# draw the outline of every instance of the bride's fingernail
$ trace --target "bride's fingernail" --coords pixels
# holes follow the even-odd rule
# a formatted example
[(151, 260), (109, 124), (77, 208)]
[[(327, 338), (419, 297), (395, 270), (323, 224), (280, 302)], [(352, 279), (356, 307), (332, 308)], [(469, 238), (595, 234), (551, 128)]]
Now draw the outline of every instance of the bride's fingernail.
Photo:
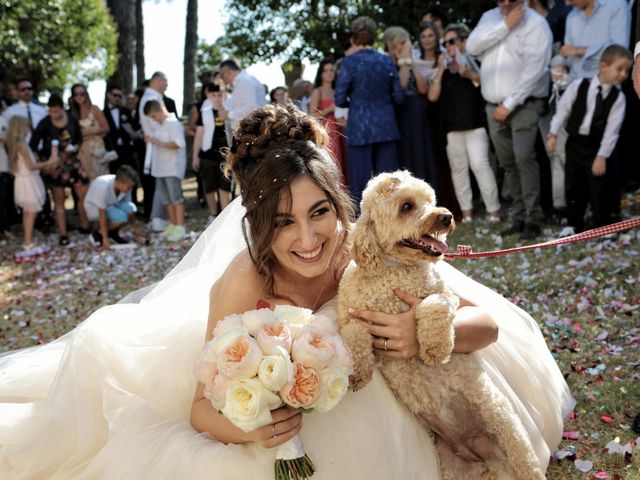
[(352, 308), (349, 308), (348, 311), (349, 314), (354, 315), (356, 314), (356, 310)]

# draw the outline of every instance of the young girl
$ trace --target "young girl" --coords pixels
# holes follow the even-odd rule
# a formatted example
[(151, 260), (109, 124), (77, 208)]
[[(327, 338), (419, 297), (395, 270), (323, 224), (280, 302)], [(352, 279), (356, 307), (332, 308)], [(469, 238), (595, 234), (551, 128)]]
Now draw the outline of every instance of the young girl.
[(33, 232), (35, 220), (38, 212), (42, 210), (45, 199), (45, 188), (39, 170), (54, 165), (58, 160), (54, 157), (45, 162), (36, 163), (34, 155), (26, 141), (27, 137), (31, 131), (29, 119), (21, 116), (16, 116), (11, 118), (7, 132), (6, 140), (9, 156), (10, 169), (15, 177), (14, 184), (14, 203), (21, 208), (23, 213), (24, 245), (25, 250), (30, 250), (34, 247), (33, 242)]

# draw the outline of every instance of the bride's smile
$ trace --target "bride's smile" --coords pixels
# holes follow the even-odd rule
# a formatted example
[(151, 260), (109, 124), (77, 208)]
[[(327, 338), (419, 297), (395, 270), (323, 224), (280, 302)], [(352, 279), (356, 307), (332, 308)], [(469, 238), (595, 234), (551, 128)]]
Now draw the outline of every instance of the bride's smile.
[(287, 193), (280, 199), (276, 216), (276, 235), (272, 246), (273, 254), (287, 275), (309, 279), (322, 275), (327, 271), (335, 249), (338, 229), (337, 215), (334, 208), (325, 192), (318, 187), (306, 174), (293, 181), (291, 185), (291, 199)]

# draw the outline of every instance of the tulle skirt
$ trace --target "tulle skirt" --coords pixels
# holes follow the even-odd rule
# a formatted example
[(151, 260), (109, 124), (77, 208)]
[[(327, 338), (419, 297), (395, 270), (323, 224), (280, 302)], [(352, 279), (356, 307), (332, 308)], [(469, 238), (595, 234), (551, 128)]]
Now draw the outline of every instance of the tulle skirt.
[(44, 184), (38, 171), (25, 175), (17, 175), (14, 180), (14, 203), (27, 212), (38, 212), (42, 210), (46, 197)]
[[(120, 304), (101, 309), (77, 329), (51, 344), (13, 353), (0, 359), (0, 478), (5, 479), (122, 479), (273, 479), (275, 450), (252, 445), (224, 445), (207, 435), (196, 432), (189, 423), (191, 403), (196, 384), (193, 367), (201, 351), (205, 321), (175, 322), (180, 309), (156, 309), (147, 305)], [(307, 452), (317, 468), (314, 480), (369, 478), (375, 479), (408, 478), (439, 479), (439, 469), (432, 438), (395, 399), (380, 374), (376, 373), (373, 381), (362, 391), (351, 393), (330, 413), (304, 415), (301, 436)]]

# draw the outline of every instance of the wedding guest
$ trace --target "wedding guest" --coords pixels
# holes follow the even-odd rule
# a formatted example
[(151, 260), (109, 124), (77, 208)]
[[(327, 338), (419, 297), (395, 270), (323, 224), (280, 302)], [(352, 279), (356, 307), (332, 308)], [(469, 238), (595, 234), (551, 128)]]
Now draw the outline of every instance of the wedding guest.
[(546, 20), (521, 1), (499, 0), (497, 7), (485, 12), (467, 40), (466, 52), (481, 59), (480, 73), (482, 94), (487, 104), (486, 109), (490, 135), (500, 164), (504, 169), (507, 176), (513, 201), (511, 209), (511, 225), (501, 232), (502, 236), (520, 233), (521, 240), (532, 240), (541, 234), (542, 209), (540, 203), (540, 173), (535, 151), (539, 119), (545, 109), (545, 99), (548, 94), (548, 68), (551, 55), (552, 36)]
[(15, 89), (17, 97), (17, 101), (11, 105), (3, 112), (3, 116), (7, 122), (14, 116), (22, 116), (29, 119), (31, 131), (35, 130), (41, 120), (47, 116), (47, 110), (39, 104), (34, 102), (33, 95), (34, 91), (32, 82), (24, 77), (14, 82)]
[(430, 130), (428, 125), (426, 101), (423, 96), (428, 90), (427, 80), (412, 58), (412, 47), (409, 34), (403, 27), (390, 27), (383, 33), (383, 42), (387, 51), (398, 70), (399, 79), (404, 95), (404, 100), (396, 109), (396, 116), (399, 133), (398, 149), (400, 167), (407, 169), (412, 172), (414, 176), (425, 180), (435, 188), (437, 187), (437, 178), (436, 167), (430, 144), (430, 139), (427, 134)]
[(91, 234), (92, 243), (105, 249), (109, 249), (112, 241), (117, 244), (123, 244), (128, 243), (119, 234), (120, 229), (130, 223), (139, 234), (139, 230), (135, 221), (136, 206), (132, 201), (131, 192), (140, 181), (137, 173), (130, 165), (122, 165), (115, 174), (108, 174), (95, 178), (91, 183), (84, 201), (89, 220), (95, 224)]
[(278, 104), (282, 106), (286, 106), (290, 101), (288, 94), (288, 89), (283, 86), (279, 86), (270, 91), (269, 95), (271, 104)]
[(300, 79), (296, 79), (293, 84), (294, 94), (294, 98), (293, 102), (295, 106), (304, 112), (309, 114), (309, 107), (311, 99), (312, 85), (308, 80)]
[(399, 166), (396, 141), (399, 137), (394, 111), (394, 104), (400, 104), (404, 97), (395, 65), (389, 57), (373, 50), (373, 44), (376, 38), (376, 23), (368, 17), (358, 17), (350, 25), (350, 40), (355, 52), (342, 60), (335, 93), (335, 104), (339, 107), (349, 107), (349, 117), (346, 130), (349, 161), (349, 187), (354, 201), (359, 204), (362, 192), (372, 174), (396, 170)]
[(0, 238), (7, 236), (11, 225), (16, 213), (13, 198), (13, 177), (11, 173), (7, 152), (5, 147), (6, 143), (6, 137), (7, 121), (2, 114), (7, 107), (3, 99), (0, 99)]
[(27, 117), (19, 116), (13, 116), (9, 122), (6, 139), (10, 167), (15, 179), (13, 188), (15, 205), (22, 209), (22, 217), (24, 237), (23, 247), (26, 254), (31, 253), (35, 246), (33, 242), (33, 232), (37, 213), (42, 210), (45, 199), (45, 189), (39, 170), (53, 166), (59, 161), (53, 157), (45, 162), (37, 162), (35, 156), (29, 147), (28, 142), (31, 130), (31, 122)]
[(202, 178), (204, 193), (210, 215), (207, 223), (211, 223), (218, 214), (222, 210), (228, 205), (231, 199), (231, 183), (224, 174), (222, 168), (228, 144), (225, 128), (225, 124), (220, 115), (224, 110), (223, 103), (223, 93), (218, 85), (214, 83), (208, 83), (204, 89), (206, 97), (199, 110), (196, 123), (196, 131), (192, 153), (192, 163), (194, 171), (198, 172)]
[(186, 163), (186, 143), (182, 124), (173, 114), (169, 114), (162, 104), (156, 100), (149, 100), (144, 107), (144, 114), (154, 120), (158, 125), (154, 130), (152, 135), (145, 135), (145, 143), (153, 145), (151, 160), (151, 173), (156, 180), (156, 191), (160, 192), (167, 210), (169, 222), (163, 231), (163, 236), (170, 242), (178, 241), (185, 237), (186, 231), (184, 223), (184, 199), (182, 191), (181, 182), (185, 175)]
[(448, 24), (447, 16), (444, 10), (441, 6), (437, 5), (433, 5), (428, 8), (426, 12), (422, 18), (422, 22), (430, 22), (435, 26), (438, 37), (440, 39), (442, 38), (444, 31), (444, 26)]
[(568, 224), (578, 233), (584, 230), (584, 217), (587, 205), (591, 206), (594, 228), (606, 225), (611, 221), (606, 176), (610, 167), (609, 160), (615, 148), (624, 116), (626, 103), (624, 93), (617, 87), (626, 79), (633, 60), (631, 51), (619, 45), (611, 45), (605, 49), (601, 56), (600, 69), (598, 75), (592, 79), (579, 79), (569, 85), (560, 100), (557, 111), (552, 121), (547, 146), (550, 151), (555, 150), (557, 133), (561, 127), (566, 125), (568, 136), (566, 144), (566, 187)]
[(631, 19), (627, 0), (566, 0), (567, 5), (574, 7), (567, 16), (566, 22), (564, 44), (559, 52), (565, 58), (571, 81), (582, 78), (592, 78), (599, 73), (600, 57), (606, 47), (612, 44), (627, 45), (629, 41)]
[[(151, 230), (157, 232), (162, 232), (168, 226), (167, 217), (167, 211), (164, 205), (166, 200), (163, 196), (163, 190), (156, 190), (156, 180), (151, 174), (151, 160), (155, 146), (145, 141), (145, 152), (142, 180), (145, 199), (145, 215), (149, 217), (151, 221)], [(144, 108), (147, 102), (154, 100), (164, 107), (164, 94), (168, 86), (168, 80), (166, 75), (162, 72), (157, 71), (153, 73), (145, 90), (140, 100), (138, 108), (138, 119), (145, 137), (153, 137), (158, 126), (155, 121), (144, 113)], [(151, 201), (150, 211), (146, 213), (147, 200), (147, 196)]]
[(104, 114), (96, 105), (92, 104), (89, 94), (85, 85), (79, 84), (74, 84), (71, 88), (70, 109), (71, 113), (78, 119), (82, 131), (83, 141), (78, 154), (82, 165), (91, 179), (109, 172), (108, 163), (116, 159), (118, 155), (114, 152), (107, 153), (105, 147), (103, 137), (110, 129)]
[(71, 188), (78, 197), (77, 205), (81, 228), (83, 232), (88, 232), (89, 224), (84, 207), (84, 200), (89, 182), (89, 177), (77, 155), (78, 150), (82, 143), (82, 133), (77, 117), (65, 111), (62, 97), (52, 93), (48, 101), (48, 116), (43, 119), (33, 133), (30, 143), (31, 149), (39, 155), (42, 162), (52, 158), (58, 158), (59, 162), (43, 171), (45, 183), (51, 190), (54, 202), (55, 219), (59, 234), (59, 245), (64, 246), (70, 243), (68, 236), (65, 207), (65, 188)]
[(236, 129), (241, 119), (248, 113), (266, 103), (264, 86), (255, 77), (240, 69), (237, 63), (231, 59), (227, 59), (220, 63), (219, 71), (220, 77), (228, 87), (233, 87), (233, 94), (227, 99), (224, 106), (226, 113), (221, 116), (222, 120), (230, 119), (232, 123), (232, 130)]
[(446, 48), (446, 55), (441, 55), (436, 76), (429, 89), (429, 101), (441, 101), (441, 109), (447, 141), (447, 154), (451, 169), (451, 175), (457, 199), (463, 214), (462, 222), (471, 222), (473, 215), (473, 200), (469, 170), (470, 166), (477, 181), (490, 221), (495, 222), (500, 220), (499, 214), (500, 206), (496, 181), (494, 173), (489, 162), (489, 138), (484, 126), (484, 101), (479, 89), (480, 77), (476, 65), (465, 53), (465, 45), (469, 30), (464, 24), (448, 25), (444, 32), (444, 44)]
[(634, 56), (635, 60), (634, 63), (632, 77), (635, 91), (640, 99), (640, 41), (635, 45)]
[(334, 61), (329, 58), (325, 58), (320, 62), (314, 82), (309, 107), (309, 113), (320, 120), (330, 137), (330, 142), (329, 149), (343, 176), (342, 181), (346, 186), (346, 174), (347, 168), (343, 161), (342, 146), (342, 127), (338, 122), (335, 115), (335, 88), (336, 70)]
[(414, 49), (413, 54), (413, 58), (419, 71), (429, 82), (433, 80), (437, 71), (438, 60), (442, 52), (440, 46), (440, 36), (438, 32), (438, 28), (431, 22), (423, 21), (420, 26), (418, 37), (418, 48)]
[(117, 85), (111, 84), (107, 88), (105, 107), (103, 113), (109, 126), (109, 130), (104, 138), (106, 148), (117, 153), (118, 159), (109, 163), (109, 167), (110, 173), (114, 174), (123, 164), (134, 166), (133, 159), (133, 148), (132, 135), (136, 135), (132, 124), (131, 111), (123, 104), (123, 90)]

